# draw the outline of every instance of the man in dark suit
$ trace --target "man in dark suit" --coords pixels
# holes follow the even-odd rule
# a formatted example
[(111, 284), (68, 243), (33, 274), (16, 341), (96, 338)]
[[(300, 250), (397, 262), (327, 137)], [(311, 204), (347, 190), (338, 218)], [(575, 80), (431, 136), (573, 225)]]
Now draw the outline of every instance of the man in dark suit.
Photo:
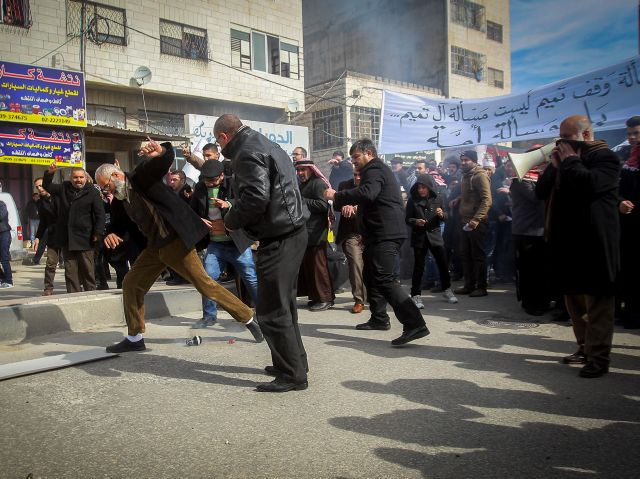
[(309, 215), (297, 184), (294, 166), (286, 152), (277, 144), (243, 124), (236, 115), (225, 114), (218, 118), (214, 126), (214, 135), (222, 148), (222, 154), (232, 162), (235, 204), (224, 217), (225, 227), (231, 231), (242, 229), (251, 237), (259, 240), (256, 265), (259, 286), (256, 310), (267, 342), (270, 348), (273, 364), (265, 368), (266, 373), (277, 376), (273, 382), (258, 384), (256, 390), (264, 392), (282, 392), (307, 389), (308, 385), (307, 379), (308, 363), (298, 324), (296, 293), (297, 276), (307, 243), (306, 219)]
[(53, 184), (53, 179), (56, 169), (56, 165), (54, 161), (44, 175), (43, 188), (53, 196), (57, 206), (57, 214), (54, 243), (62, 247), (64, 259), (66, 288), (69, 293), (83, 291), (91, 291), (96, 289), (95, 272), (94, 247), (96, 242), (101, 240), (105, 226), (105, 213), (100, 194), (93, 184), (87, 181), (87, 174), (83, 168), (72, 168), (70, 181), (65, 181), (61, 184)]
[[(147, 239), (147, 246), (138, 257), (123, 281), (123, 305), (129, 333), (120, 343), (107, 347), (107, 352), (118, 353), (146, 350), (142, 334), (145, 330), (144, 311), (144, 297), (165, 267), (169, 266), (192, 283), (201, 294), (216, 301), (231, 314), (236, 321), (244, 323), (258, 342), (263, 340), (259, 327), (253, 316), (253, 311), (231, 293), (208, 276), (194, 247), (208, 232), (207, 226), (193, 211), (188, 204), (175, 194), (162, 180), (174, 159), (174, 151), (170, 143), (159, 144), (151, 140), (140, 152), (145, 158), (135, 169), (133, 173), (126, 174), (113, 164), (102, 164), (96, 171), (96, 181), (102, 189), (114, 195), (115, 199), (122, 202), (126, 213), (138, 226)], [(124, 240), (114, 233), (105, 236), (105, 247), (116, 248)]]
[(394, 280), (393, 272), (400, 248), (407, 235), (404, 220), (404, 207), (400, 192), (400, 188), (393, 173), (377, 155), (376, 149), (370, 139), (362, 139), (355, 142), (349, 151), (355, 168), (361, 172), (361, 182), (357, 188), (337, 192), (332, 189), (325, 190), (325, 199), (334, 201), (335, 207), (340, 208), (344, 205), (358, 205), (357, 215), (362, 222), (366, 248), (364, 252), (365, 268), (364, 272), (372, 318), (368, 322), (355, 326), (361, 330), (390, 330), (390, 322), (386, 308), (387, 302), (391, 305), (397, 318), (403, 325), (403, 335), (391, 341), (393, 346), (401, 345), (428, 335), (429, 331), (419, 310), (411, 299)]
[(552, 161), (538, 180), (535, 189), (538, 198), (546, 200), (545, 237), (548, 242), (555, 278), (563, 293), (579, 349), (573, 354), (564, 358), (563, 363), (584, 365), (579, 374), (586, 378), (598, 377), (608, 372), (614, 327), (615, 283), (619, 267), (619, 252), (620, 236), (618, 208), (618, 185), (621, 163), (604, 141), (594, 141), (592, 125), (587, 116), (575, 115), (562, 120), (559, 130), (560, 138), (552, 154)]

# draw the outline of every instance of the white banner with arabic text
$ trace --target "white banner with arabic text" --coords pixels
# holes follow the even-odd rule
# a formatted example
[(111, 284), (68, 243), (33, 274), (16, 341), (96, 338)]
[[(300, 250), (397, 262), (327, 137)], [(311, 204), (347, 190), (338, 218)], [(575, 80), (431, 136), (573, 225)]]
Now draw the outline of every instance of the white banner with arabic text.
[(622, 63), (541, 87), (522, 94), (476, 99), (438, 99), (384, 91), (379, 150), (380, 154), (440, 149), (494, 143), (557, 137), (560, 122), (570, 115), (586, 115), (592, 121), (595, 131), (625, 128), (625, 120), (640, 113), (640, 57), (635, 57)]

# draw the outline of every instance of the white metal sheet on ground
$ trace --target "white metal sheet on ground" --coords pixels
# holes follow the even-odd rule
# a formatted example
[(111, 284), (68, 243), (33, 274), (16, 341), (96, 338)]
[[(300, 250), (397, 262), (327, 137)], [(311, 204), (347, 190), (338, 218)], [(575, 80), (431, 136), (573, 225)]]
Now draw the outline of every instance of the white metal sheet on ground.
[(2, 365), (0, 365), (0, 381), (7, 379), (66, 367), (116, 356), (117, 354), (106, 352), (104, 348), (95, 348), (87, 350), (40, 358)]

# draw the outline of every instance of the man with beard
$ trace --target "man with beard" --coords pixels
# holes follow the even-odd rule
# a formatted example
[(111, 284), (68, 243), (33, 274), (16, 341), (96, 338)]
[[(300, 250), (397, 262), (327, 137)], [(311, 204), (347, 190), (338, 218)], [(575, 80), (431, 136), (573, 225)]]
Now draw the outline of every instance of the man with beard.
[(105, 213), (99, 191), (87, 179), (86, 171), (81, 168), (72, 168), (70, 181), (65, 181), (61, 184), (53, 184), (53, 177), (57, 169), (54, 161), (44, 175), (43, 188), (53, 196), (56, 203), (57, 214), (54, 244), (60, 245), (63, 251), (65, 271), (65, 278), (67, 293), (96, 290), (94, 247), (95, 243), (101, 239), (105, 229)]
[[(133, 351), (141, 351), (146, 349), (142, 335), (145, 331), (144, 310), (144, 297), (165, 267), (170, 267), (183, 277), (187, 278), (202, 295), (214, 300), (230, 313), (235, 320), (245, 324), (257, 342), (262, 342), (263, 338), (252, 310), (230, 292), (209, 277), (194, 247), (209, 231), (204, 221), (178, 196), (162, 180), (174, 159), (174, 151), (170, 142), (159, 144), (151, 140), (139, 153), (147, 157), (135, 169), (133, 173), (126, 174), (113, 164), (103, 164), (96, 171), (96, 181), (101, 188), (114, 195), (114, 201), (121, 201), (125, 212), (140, 229), (147, 239), (147, 246), (138, 257), (123, 281), (123, 301), (128, 334), (120, 343), (107, 347), (107, 352), (118, 353)], [(112, 232), (104, 239), (106, 248), (115, 248), (124, 240)]]
[(461, 194), (458, 202), (459, 214), (462, 225), (460, 249), (460, 257), (463, 269), (464, 281), (464, 286), (455, 290), (455, 294), (466, 294), (472, 297), (487, 296), (487, 272), (485, 242), (489, 230), (488, 213), (492, 203), (489, 178), (482, 166), (478, 165), (478, 158), (475, 150), (463, 151), (460, 157), (463, 174), (461, 185)]
[[(293, 162), (300, 182), (299, 188), (310, 215), (306, 223), (308, 241), (298, 278), (300, 294), (307, 294), (309, 299), (309, 310), (313, 312), (325, 311), (331, 307), (335, 298), (328, 266), (327, 255), (328, 216), (329, 204), (324, 198), (323, 193), (330, 185), (328, 181), (312, 161), (305, 157)], [(298, 147), (294, 151), (303, 149)]]
[(394, 280), (395, 276), (393, 272), (401, 245), (407, 236), (404, 220), (404, 207), (399, 186), (392, 171), (377, 155), (377, 150), (370, 139), (360, 139), (353, 144), (349, 152), (355, 167), (360, 171), (361, 181), (358, 187), (338, 192), (332, 189), (327, 189), (324, 194), (327, 200), (333, 200), (336, 208), (340, 208), (345, 205), (358, 205), (357, 215), (362, 222), (365, 242), (364, 261), (364, 273), (371, 313), (370, 321), (355, 326), (360, 330), (390, 330), (389, 316), (386, 310), (387, 302), (391, 305), (396, 316), (403, 326), (403, 333), (391, 342), (393, 346), (398, 346), (429, 335), (429, 331), (419, 310), (411, 299)]
[(594, 141), (592, 125), (587, 116), (575, 115), (562, 120), (559, 130), (560, 137), (551, 155), (552, 161), (536, 183), (536, 196), (547, 201), (545, 224), (545, 237), (548, 243), (555, 278), (564, 296), (567, 309), (571, 317), (578, 348), (575, 353), (562, 359), (565, 364), (585, 364), (578, 375), (587, 378), (599, 377), (608, 372), (614, 327), (615, 283), (619, 267), (619, 207), (618, 187), (620, 164), (618, 157), (609, 149), (604, 141)]

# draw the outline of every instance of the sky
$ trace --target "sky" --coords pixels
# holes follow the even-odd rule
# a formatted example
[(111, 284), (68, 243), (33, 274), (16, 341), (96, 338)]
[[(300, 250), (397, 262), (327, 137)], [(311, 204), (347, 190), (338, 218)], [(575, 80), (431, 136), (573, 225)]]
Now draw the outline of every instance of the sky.
[(510, 0), (512, 68), (512, 92), (517, 93), (619, 63), (638, 54), (638, 0)]

